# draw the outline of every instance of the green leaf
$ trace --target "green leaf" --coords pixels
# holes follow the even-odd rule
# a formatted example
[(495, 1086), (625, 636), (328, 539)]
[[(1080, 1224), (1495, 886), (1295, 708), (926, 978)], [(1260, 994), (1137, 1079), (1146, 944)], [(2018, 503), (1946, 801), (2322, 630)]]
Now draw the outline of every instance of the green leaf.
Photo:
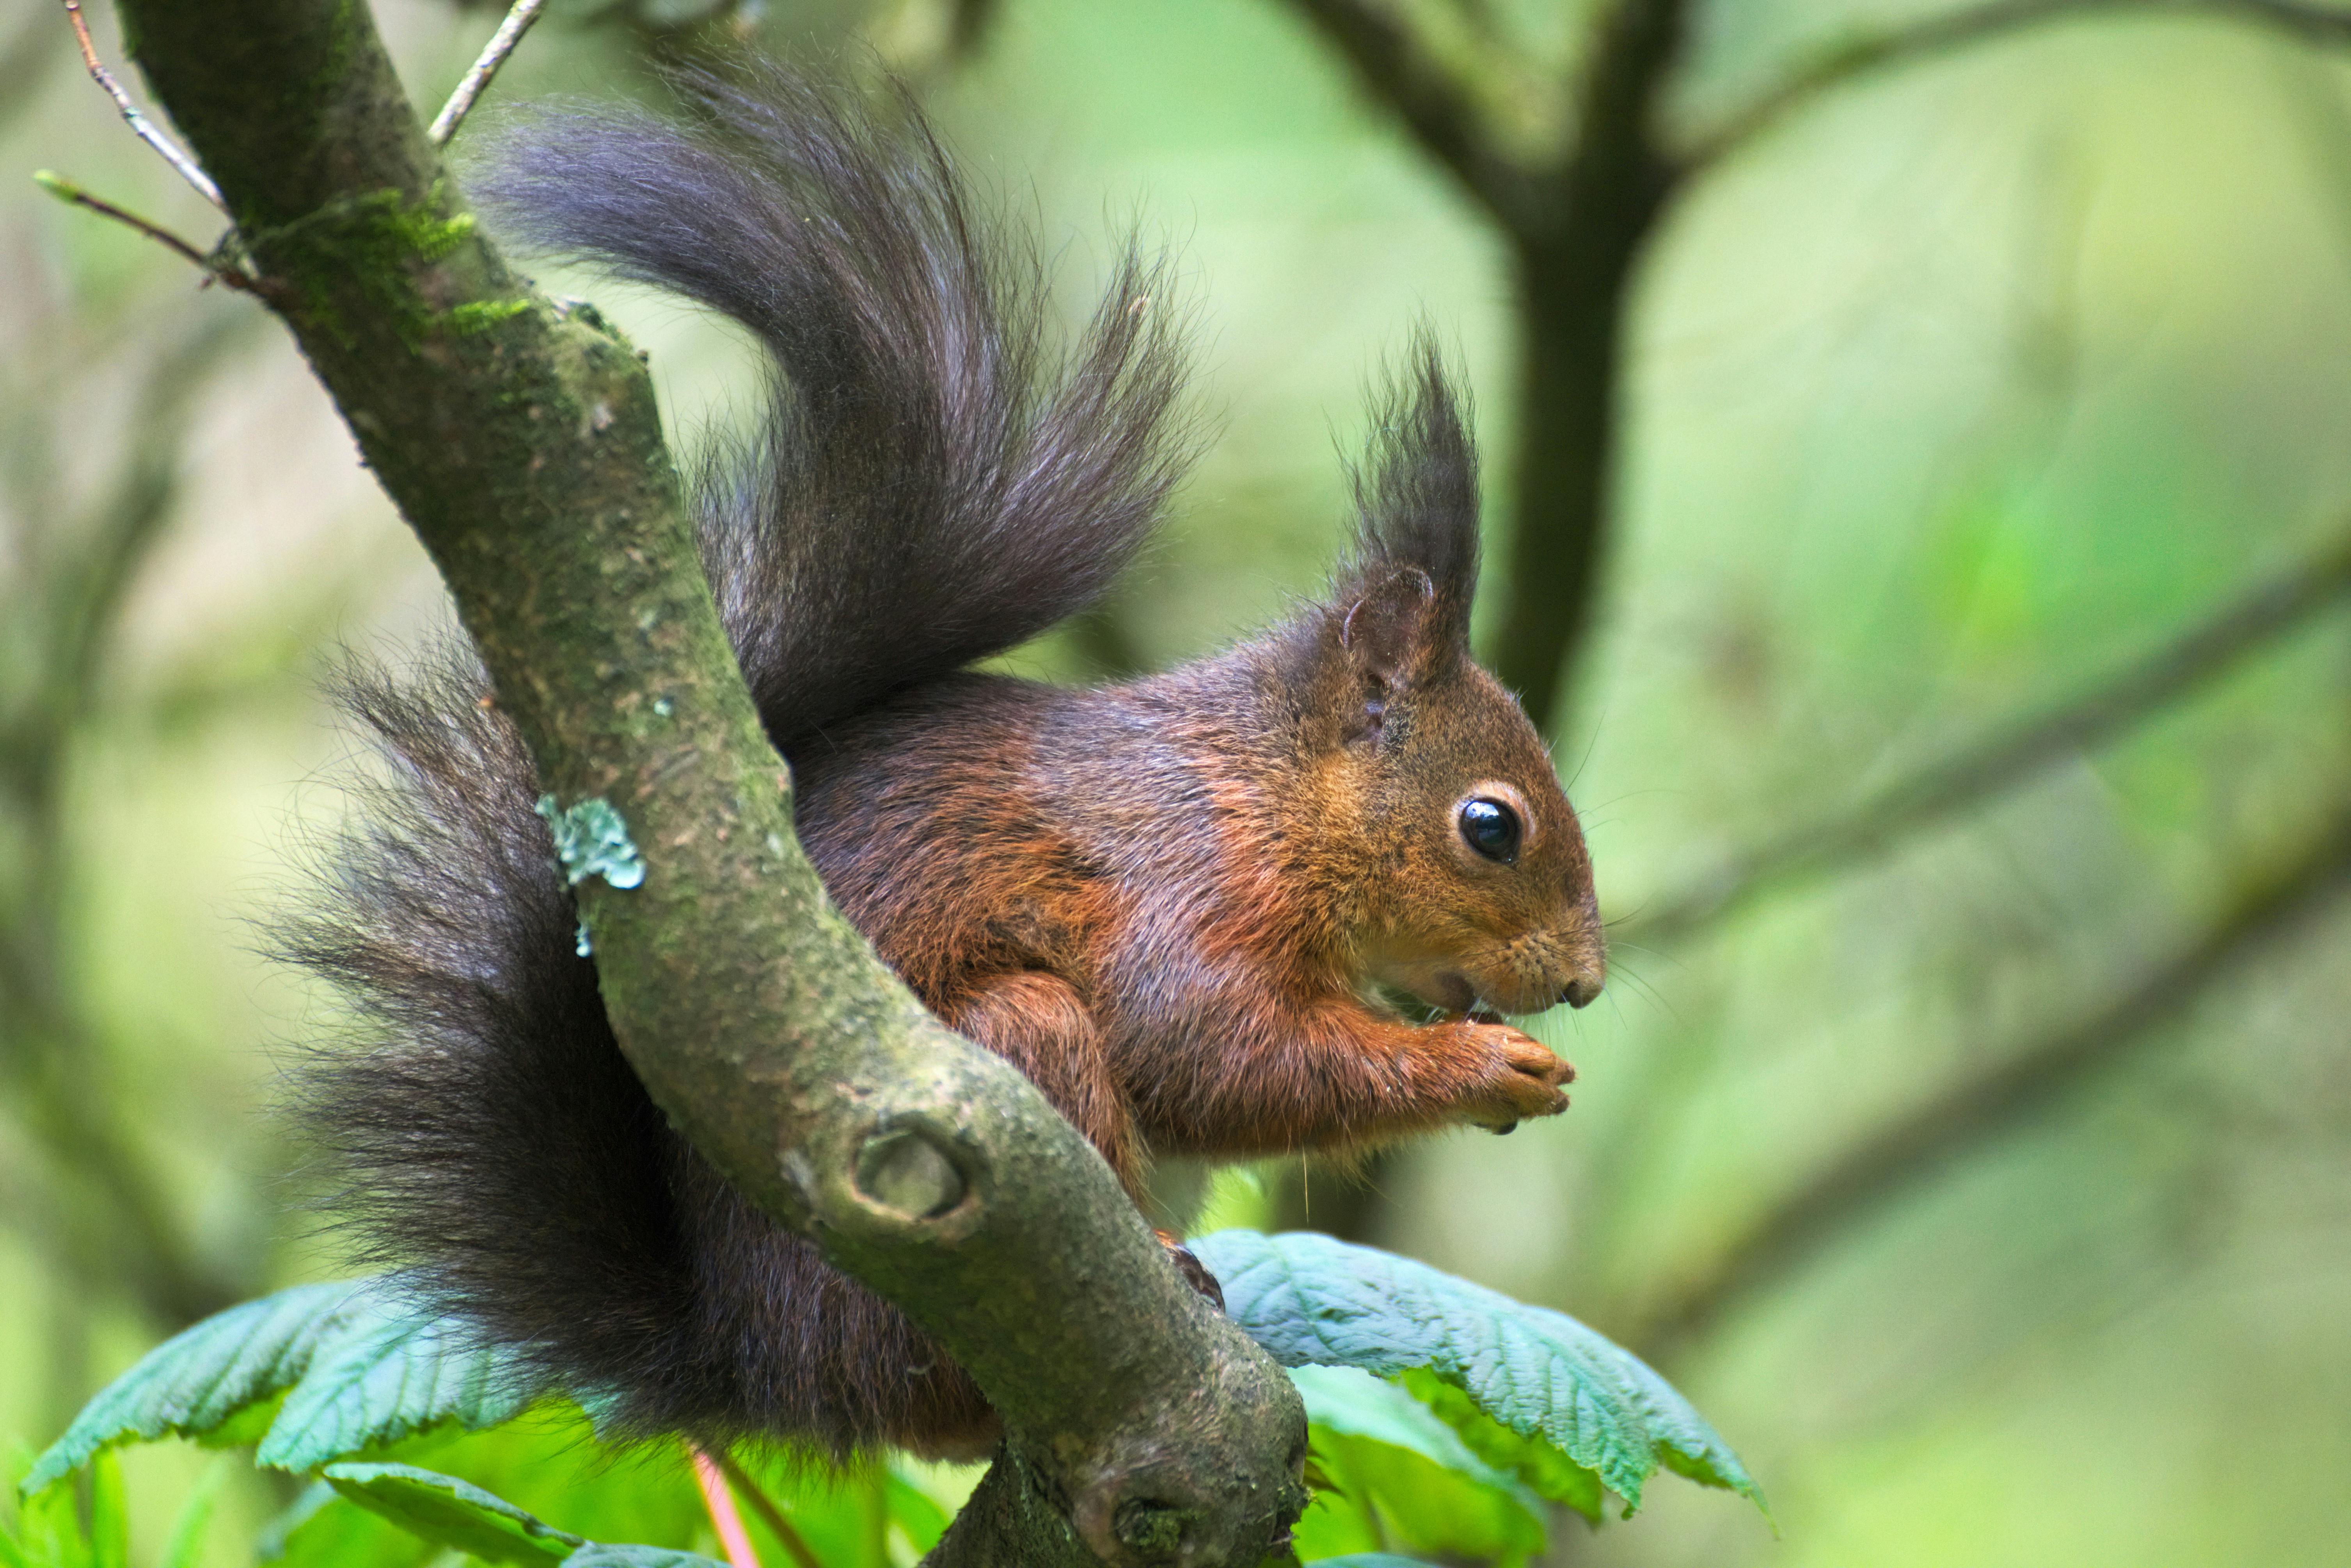
[(1524, 1494), (1482, 1483), (1468, 1474), (1436, 1464), (1416, 1451), (1363, 1437), (1322, 1428), (1311, 1430), (1311, 1458), (1330, 1485), (1354, 1508), (1370, 1528), (1350, 1542), (1301, 1530), (1299, 1541), (1301, 1557), (1392, 1546), (1450, 1561), (1520, 1565), (1545, 1550), (1548, 1536), (1542, 1519), (1529, 1508)]
[(345, 1500), (328, 1482), (319, 1481), (305, 1490), (292, 1506), (264, 1528), (256, 1542), (256, 1557), (259, 1562), (281, 1563), (284, 1568), (419, 1568), (430, 1559), (444, 1555), (438, 1549), (397, 1526), (381, 1515)]
[(298, 1494), (291, 1503), (263, 1525), (255, 1541), (256, 1560), (265, 1563), (274, 1562), (287, 1555), (291, 1538), (338, 1498), (332, 1487), (324, 1481), (314, 1481)]
[(567, 1568), (727, 1568), (726, 1564), (695, 1553), (655, 1547), (590, 1543), (566, 1560)]
[(1341, 1557), (1316, 1559), (1318, 1568), (1429, 1568), (1418, 1560), (1384, 1553), (1353, 1553)]
[(910, 1480), (893, 1465), (886, 1486), (885, 1501), (888, 1521), (904, 1531), (918, 1557), (928, 1553), (937, 1544), (951, 1521), (951, 1515), (927, 1492)]
[(188, 1494), (174, 1520), (159, 1568), (199, 1568), (205, 1538), (221, 1492), (235, 1464), (231, 1456), (223, 1455), (208, 1465)]
[(326, 1467), (321, 1475), (344, 1499), (378, 1513), (423, 1539), (486, 1561), (532, 1565), (563, 1561), (585, 1543), (580, 1537), (550, 1527), (526, 1511), (466, 1481), (402, 1464), (339, 1463)]
[(197, 1323), (152, 1351), (90, 1401), (62, 1437), (41, 1457), (20, 1485), (25, 1494), (37, 1493), (116, 1444), (174, 1435), (202, 1437), (219, 1428), (247, 1406), (270, 1397), (302, 1376), (320, 1343), (341, 1330), (371, 1292), (371, 1282), (339, 1282), (297, 1288), (239, 1305)]
[[(1290, 1374), (1307, 1405), (1314, 1461), (1324, 1476), (1362, 1515), (1363, 1531), (1353, 1539), (1378, 1542), (1398, 1539), (1417, 1549), (1453, 1557), (1519, 1561), (1541, 1552), (1547, 1543), (1541, 1503), (1513, 1478), (1479, 1459), (1452, 1429), (1404, 1390), (1354, 1368), (1309, 1365)], [(1306, 1545), (1332, 1546), (1346, 1542), (1343, 1523), (1334, 1518), (1306, 1532)]]
[(1353, 1366), (1384, 1377), (1422, 1368), (1466, 1393), (1480, 1411), (1517, 1436), (1545, 1442), (1625, 1498), (1628, 1515), (1638, 1505), (1643, 1484), (1661, 1464), (1688, 1478), (1737, 1491), (1761, 1505), (1761, 1494), (1733, 1453), (1677, 1393), (1637, 1358), (1562, 1313), (1530, 1306), (1409, 1260), (1307, 1232), (1269, 1237), (1249, 1231), (1225, 1231), (1192, 1241), (1193, 1249), (1222, 1283), (1230, 1317), (1282, 1364)]
[[(1522, 1493), (1515, 1479), (1481, 1460), (1452, 1428), (1403, 1389), (1350, 1367), (1309, 1365), (1291, 1369), (1290, 1375), (1304, 1400), (1310, 1425), (1406, 1449), (1444, 1469), (1460, 1473), (1480, 1485), (1513, 1493)], [(1521, 1495), (1530, 1513), (1541, 1511), (1532, 1495)]]
[[(759, 1494), (777, 1509), (809, 1552), (829, 1568), (887, 1568), (890, 1560), (887, 1541), (893, 1500), (915, 1509), (919, 1491), (876, 1465), (864, 1462), (841, 1470), (810, 1463), (807, 1454), (772, 1444), (738, 1446), (733, 1456)], [(778, 1539), (758, 1508), (746, 1496), (743, 1514), (762, 1563), (785, 1564), (796, 1556)]]
[(1396, 1383), (1448, 1427), (1483, 1460), (1510, 1473), (1539, 1496), (1567, 1505), (1595, 1523), (1601, 1519), (1604, 1499), (1604, 1487), (1595, 1472), (1577, 1464), (1543, 1438), (1520, 1436), (1480, 1410), (1467, 1393), (1423, 1368), (1404, 1373)]
[(48, 1487), (23, 1494), (17, 1515), (15, 1545), (18, 1558), (30, 1568), (90, 1568), (89, 1544), (81, 1522), (74, 1489)]
[(395, 1460), (464, 1478), (541, 1519), (589, 1539), (684, 1549), (694, 1547), (707, 1527), (706, 1514), (682, 1444), (641, 1442), (623, 1448), (599, 1443), (588, 1416), (569, 1401), (546, 1399), (517, 1419), (486, 1430), (467, 1433), (446, 1424), (365, 1456), (371, 1460)]
[(299, 1472), (452, 1419), (475, 1431), (512, 1419), (546, 1389), (546, 1380), (525, 1367), (509, 1351), (483, 1343), (455, 1319), (425, 1316), (394, 1289), (381, 1289), (368, 1295), (348, 1327), (319, 1349), (258, 1447), (256, 1464)]
[(127, 1501), (119, 1463), (110, 1452), (99, 1454), (92, 1466), (89, 1534), (89, 1553), (92, 1568), (127, 1568), (129, 1551), (129, 1525)]

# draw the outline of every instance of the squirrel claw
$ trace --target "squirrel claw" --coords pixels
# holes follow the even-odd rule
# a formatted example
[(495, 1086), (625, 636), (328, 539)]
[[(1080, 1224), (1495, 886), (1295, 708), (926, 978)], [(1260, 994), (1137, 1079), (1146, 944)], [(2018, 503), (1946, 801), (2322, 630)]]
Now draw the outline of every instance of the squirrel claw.
[(1473, 1014), (1459, 1026), (1470, 1030), (1488, 1059), (1480, 1081), (1461, 1107), (1467, 1120), (1504, 1134), (1526, 1118), (1558, 1114), (1569, 1107), (1563, 1085), (1573, 1081), (1574, 1069), (1535, 1039), (1506, 1024), (1488, 1021)]
[(1191, 1250), (1172, 1232), (1155, 1228), (1154, 1235), (1165, 1249), (1178, 1273), (1196, 1292), (1207, 1300), (1220, 1313), (1226, 1312), (1226, 1302), (1220, 1283)]

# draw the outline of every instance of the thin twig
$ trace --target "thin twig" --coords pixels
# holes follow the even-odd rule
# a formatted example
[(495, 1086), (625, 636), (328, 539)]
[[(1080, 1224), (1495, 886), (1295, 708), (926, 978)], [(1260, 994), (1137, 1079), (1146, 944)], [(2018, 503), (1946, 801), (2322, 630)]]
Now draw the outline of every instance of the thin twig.
[(476, 100), (537, 18), (546, 0), (517, 0), (472, 68), (468, 70), (428, 129), (428, 137), (435, 146), (444, 145), (454, 137)]
[(824, 1568), (820, 1561), (801, 1534), (731, 1453), (720, 1452), (713, 1456), (719, 1469), (758, 1515), (800, 1568)]
[(1709, 164), (1745, 145), (1828, 90), (1874, 69), (1921, 60), (2041, 24), (2105, 13), (2207, 16), (2266, 26), (2311, 43), (2351, 43), (2351, 12), (2294, 0), (1994, 0), (1991, 4), (1960, 8), (1896, 29), (1851, 37), (1826, 49), (1734, 112), (1684, 153), (1680, 162), (1685, 170)]
[(1649, 1312), (1631, 1339), (1647, 1354), (1661, 1354), (1704, 1334), (1729, 1306), (1792, 1271), (1871, 1213), (1882, 1209), (1957, 1159), (1994, 1141), (2161, 1034), (2157, 1027), (2178, 1017), (2198, 995), (2331, 905), (2351, 880), (2351, 815), (2324, 829), (2291, 864), (2251, 886), (2195, 940), (2146, 966), (2139, 979), (2096, 1012), (2020, 1049), (1969, 1054), (1995, 1056), (1999, 1065), (1960, 1082), (1847, 1149), (1761, 1215), (1700, 1271)]
[(90, 192), (48, 170), (35, 171), (34, 181), (57, 198), (123, 224), (186, 258), (207, 274), (207, 286), (212, 282), (276, 302), (276, 284), (224, 259), (220, 254), (207, 255), (179, 235)]
[(137, 110), (128, 96), (99, 57), (78, 0), (64, 0), (64, 6), (76, 35), (88, 72), (117, 105), (125, 120), (136, 133), (176, 169), (185, 181), (218, 210), (227, 211), (219, 189), (203, 170)]
[(696, 1481), (707, 1513), (730, 1568), (762, 1568), (732, 1496), (725, 1475), (709, 1451), (690, 1442), (687, 1447)]
[(2096, 747), (2302, 626), (2351, 593), (2351, 532), (2346, 532), (2294, 567), (2262, 581), (2089, 690), (2055, 707), (2011, 724), (1886, 786), (1739, 854), (1622, 925), (1622, 935), (1651, 943), (1677, 941), (1762, 894), (1844, 867), (1919, 829), (2022, 781), (2044, 768)]
[(35, 171), (31, 178), (47, 193), (70, 204), (77, 205), (124, 224), (171, 249), (196, 266), (210, 270), (212, 265), (205, 255), (188, 241), (159, 225), (95, 195), (76, 183), (47, 169)]

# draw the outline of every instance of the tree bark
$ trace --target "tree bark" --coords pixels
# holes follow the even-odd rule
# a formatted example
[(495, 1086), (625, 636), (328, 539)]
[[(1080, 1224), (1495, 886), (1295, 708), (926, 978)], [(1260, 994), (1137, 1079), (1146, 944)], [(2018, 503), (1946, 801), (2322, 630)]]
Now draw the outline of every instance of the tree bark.
[(641, 357), (589, 308), (556, 306), (511, 273), (465, 207), (401, 89), (365, 7), (325, 0), (122, 0), (127, 39), (149, 82), (224, 193), (246, 260), (436, 564), (559, 809), (602, 801), (643, 873), (579, 886), (609, 1014), (627, 1057), (672, 1120), (747, 1194), (905, 1310), (971, 1371), (1006, 1421), (1008, 1454), (937, 1553), (942, 1563), (1258, 1563), (1302, 1507), (1303, 1412), (1284, 1374), (1177, 1278), (1100, 1158), (1018, 1073), (930, 1019), (831, 906), (792, 832), (789, 774), (762, 732), (704, 581)]

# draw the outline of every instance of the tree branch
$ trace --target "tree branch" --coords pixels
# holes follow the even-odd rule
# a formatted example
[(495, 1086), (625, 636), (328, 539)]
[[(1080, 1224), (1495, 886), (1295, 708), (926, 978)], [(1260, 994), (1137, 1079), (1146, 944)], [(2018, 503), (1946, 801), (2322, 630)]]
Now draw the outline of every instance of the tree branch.
[(1900, 1200), (1937, 1173), (2004, 1135), (2147, 1044), (2199, 994), (2328, 908), (2351, 881), (2351, 815), (2345, 815), (2319, 833), (2292, 862), (2250, 884), (2199, 937), (2146, 967), (2138, 979), (2091, 1016), (2021, 1048), (1997, 1052), (1998, 1066), (1958, 1082), (1844, 1152), (1763, 1213), (1699, 1270), (1641, 1315), (1630, 1342), (1658, 1357), (1705, 1334), (1731, 1307), (1792, 1273), (1867, 1218)]
[(1852, 37), (1830, 47), (1737, 110), (1683, 152), (1680, 162), (1687, 170), (1709, 165), (1749, 144), (1829, 91), (1868, 72), (1925, 60), (2047, 23), (2112, 14), (2203, 16), (2263, 26), (2314, 45), (2351, 43), (2351, 12), (2298, 0), (1993, 0), (1991, 4), (1960, 7), (1899, 28)]
[(1349, 64), (1364, 89), (1395, 114), (1418, 144), (1509, 232), (1528, 233), (1552, 221), (1557, 202), (1549, 172), (1530, 169), (1505, 151), (1473, 81), (1416, 34), (1409, 20), (1378, 0), (1291, 0)]
[(1653, 943), (1677, 941), (1771, 892), (1832, 873), (2066, 758), (2094, 748), (2299, 629), (2351, 593), (2351, 532), (2346, 532), (2295, 566), (2254, 586), (2079, 696), (1960, 747), (1911, 774), (1735, 856), (1622, 925), (1622, 937)]
[(1635, 270), (1673, 193), (1677, 172), (1660, 152), (1656, 105), (1684, 43), (1688, 0), (1619, 0), (1606, 13), (1591, 45), (1579, 93), (1573, 145), (1544, 224), (1513, 233), (1520, 310), (1519, 429), (1511, 484), (1512, 529), (1503, 604), (1489, 651), (1495, 674), (1517, 692), (1537, 724), (1556, 734), (1562, 690), (1596, 618), (1617, 452), (1625, 336)]
[(147, 80), (220, 183), (254, 265), (381, 478), (441, 569), (497, 689), (559, 804), (606, 802), (643, 858), (643, 880), (626, 891), (592, 877), (578, 889), (608, 1013), (629, 1060), (675, 1124), (755, 1203), (817, 1240), (830, 1259), (894, 1301), (970, 1371), (1005, 1420), (1008, 1448), (935, 1554), (941, 1563), (1257, 1563), (1302, 1505), (1303, 1412), (1284, 1374), (1180, 1280), (1100, 1158), (1018, 1072), (933, 1020), (831, 906), (792, 831), (789, 774), (762, 731), (703, 579), (643, 364), (591, 311), (558, 308), (511, 273), (468, 214), (402, 93), (365, 7), (319, 0), (122, 0)]

